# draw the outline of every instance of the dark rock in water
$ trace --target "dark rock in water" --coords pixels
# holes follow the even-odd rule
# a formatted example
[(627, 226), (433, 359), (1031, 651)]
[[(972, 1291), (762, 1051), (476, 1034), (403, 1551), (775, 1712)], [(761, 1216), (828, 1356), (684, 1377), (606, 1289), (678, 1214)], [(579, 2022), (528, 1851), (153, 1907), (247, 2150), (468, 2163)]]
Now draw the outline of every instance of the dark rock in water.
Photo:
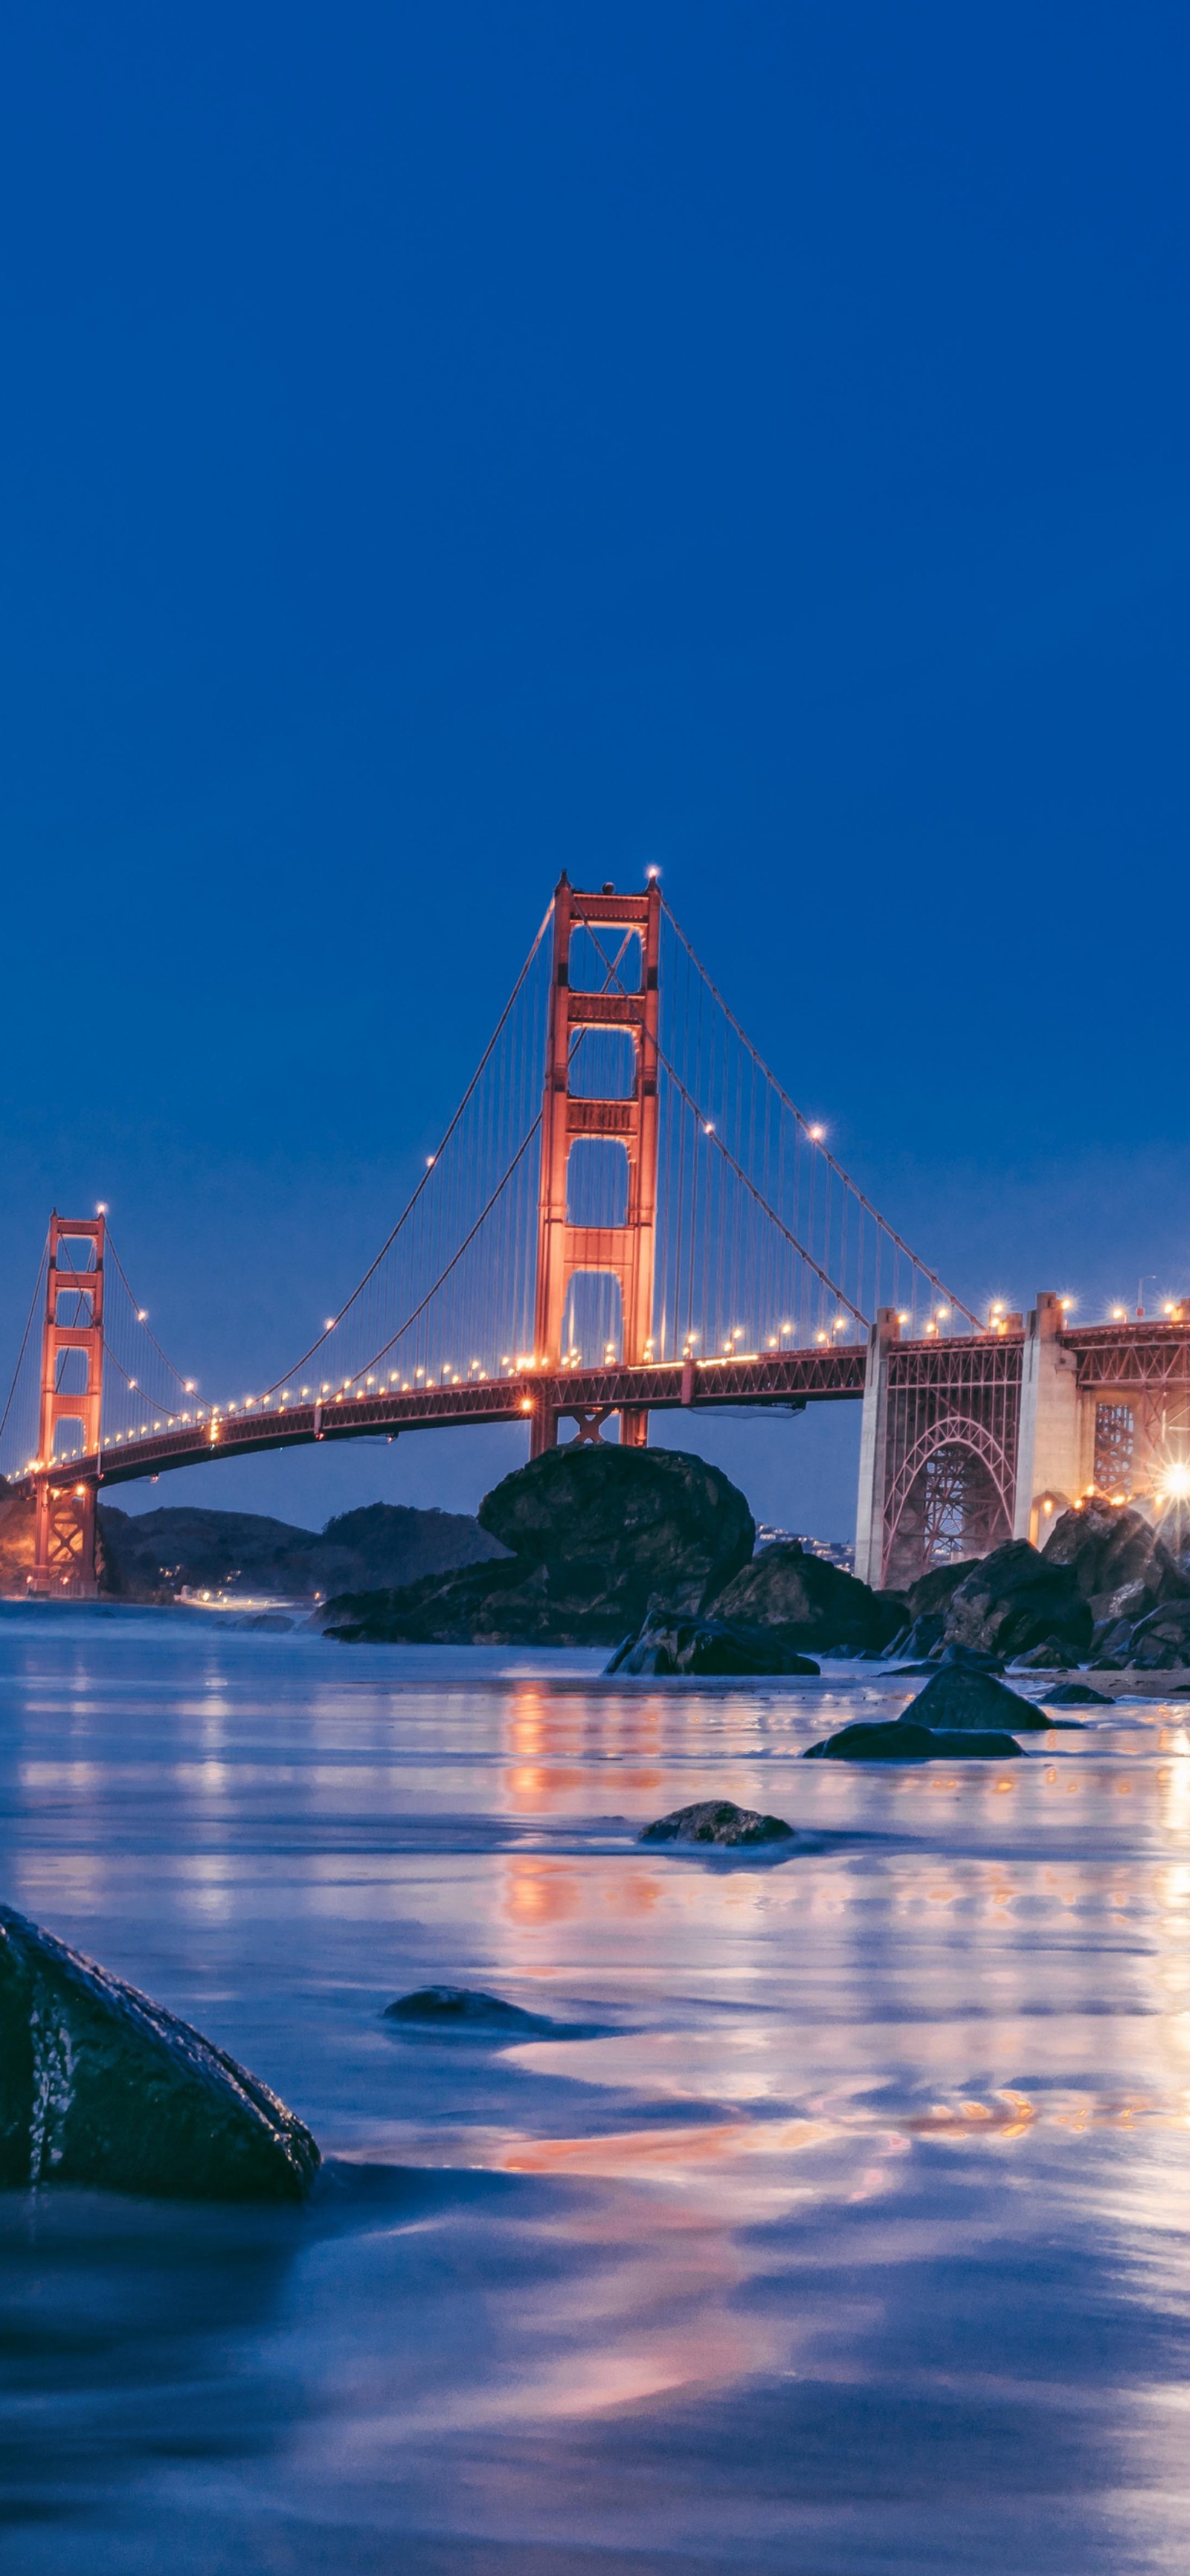
[(309, 2189), (321, 2159), (312, 2135), (265, 2086), (189, 2026), (21, 1916), (0, 1906), (0, 2187), (17, 2188), (53, 2182), (152, 2196), (210, 2200), (301, 2200)]
[(1003, 1658), (994, 1652), (984, 1651), (951, 1640), (944, 1645), (936, 1658), (930, 1658), (934, 1669), (948, 1669), (956, 1667), (968, 1671), (994, 1674), (1002, 1674), (1005, 1668)]
[(1095, 1497), (1059, 1516), (1043, 1551), (1045, 1564), (1069, 1568), (1096, 1621), (1124, 1616), (1135, 1623), (1159, 1605), (1190, 1600), (1190, 1583), (1151, 1524), (1134, 1508)]
[(1016, 1732), (1044, 1729), (1048, 1721), (1033, 1705), (989, 1673), (965, 1668), (959, 1664), (941, 1667), (911, 1703), (905, 1715), (920, 1725), (954, 1730), (1010, 1727)]
[(792, 1649), (815, 1653), (836, 1647), (844, 1652), (883, 1647), (903, 1624), (900, 1606), (837, 1567), (803, 1549), (797, 1540), (774, 1542), (755, 1555), (706, 1606), (718, 1620), (777, 1631)]
[(627, 1639), (610, 1661), (606, 1671), (633, 1676), (651, 1674), (732, 1675), (819, 1674), (819, 1664), (784, 1643), (781, 1637), (717, 1619), (684, 1619), (669, 1610), (650, 1611), (637, 1636)]
[(236, 1619), (232, 1623), (238, 1630), (273, 1633), (290, 1632), (297, 1623), (289, 1616), (276, 1612), (263, 1612)]
[(946, 1614), (945, 1641), (1007, 1658), (1023, 1654), (1044, 1640), (1057, 1639), (1076, 1661), (1090, 1644), (1093, 1622), (1088, 1604), (1080, 1593), (1072, 1566), (1044, 1557), (1025, 1540), (1007, 1542), (979, 1561), (954, 1591)]
[(691, 1843), (724, 1847), (751, 1847), (793, 1839), (794, 1829), (777, 1817), (743, 1809), (728, 1801), (705, 1801), (674, 1811), (644, 1828), (638, 1838), (641, 1843)]
[(1046, 1705), (1064, 1707), (1097, 1705), (1110, 1707), (1114, 1705), (1111, 1695), (1102, 1693), (1088, 1684), (1069, 1682), (1060, 1685), (1046, 1695)]
[(892, 1722), (853, 1722), (828, 1739), (808, 1748), (803, 1758), (842, 1760), (919, 1761), (936, 1758), (961, 1759), (1020, 1758), (1021, 1749), (1013, 1736), (1001, 1730), (931, 1728), (906, 1717)]
[(420, 2030), (434, 2029), (480, 2035), (486, 2032), (504, 2036), (556, 2034), (557, 2027), (548, 2016), (538, 2015), (485, 1992), (445, 1986), (432, 1986), (409, 1993), (386, 2006), (382, 2017)]
[(391, 1592), (335, 1597), (323, 1614), (328, 1633), (346, 1642), (459, 1642), (612, 1645), (636, 1628), (660, 1596), (677, 1614), (694, 1614), (751, 1554), (755, 1529), (746, 1501), (721, 1471), (698, 1458), (676, 1451), (573, 1444), (547, 1453), (504, 1479), (481, 1504), (480, 1521), (487, 1534), (513, 1550), (512, 1556)]
[(935, 1661), (926, 1661), (893, 1666), (888, 1669), (885, 1678), (890, 1679), (931, 1677), (936, 1674), (939, 1668)]

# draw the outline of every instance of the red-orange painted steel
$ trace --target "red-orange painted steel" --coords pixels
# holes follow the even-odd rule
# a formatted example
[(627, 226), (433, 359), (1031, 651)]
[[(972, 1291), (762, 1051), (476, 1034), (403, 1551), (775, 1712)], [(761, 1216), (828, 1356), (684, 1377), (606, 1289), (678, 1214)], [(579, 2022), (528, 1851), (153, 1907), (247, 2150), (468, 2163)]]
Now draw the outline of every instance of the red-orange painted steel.
[[(46, 1299), (43, 1321), (38, 1446), (38, 1462), (52, 1470), (57, 1427), (62, 1421), (82, 1424), (81, 1448), (99, 1464), (103, 1376), (103, 1301), (106, 1228), (104, 1216), (69, 1221), (54, 1212), (50, 1221)], [(32, 1587), (35, 1591), (88, 1597), (96, 1593), (95, 1473), (88, 1477), (63, 1469), (36, 1477), (35, 1557)], [(61, 1384), (63, 1356), (72, 1351), (84, 1354), (85, 1387), (70, 1389)], [(58, 1257), (64, 1242), (89, 1248), (90, 1260), (86, 1269)], [(62, 1301), (73, 1301), (74, 1311), (69, 1322), (59, 1320)], [(88, 1321), (80, 1320), (85, 1305)]]
[[(573, 1277), (584, 1272), (609, 1273), (619, 1281), (622, 1310), (622, 1358), (629, 1367), (643, 1365), (649, 1353), (652, 1324), (658, 1147), (657, 1053), (661, 896), (656, 881), (640, 896), (576, 890), (564, 873), (555, 892), (552, 967), (541, 1137), (534, 1356), (548, 1371), (560, 1370), (566, 1296)], [(624, 1144), (630, 1166), (626, 1221), (621, 1227), (572, 1226), (567, 1217), (567, 1174), (571, 1144), (577, 1135), (610, 1135)], [(639, 930), (642, 956), (639, 992), (580, 992), (569, 985), (572, 933), (581, 928)], [(634, 1075), (631, 1096), (614, 1100), (570, 1098), (571, 1047), (575, 1031), (606, 1026), (624, 1027), (634, 1042)], [(557, 1439), (557, 1418), (543, 1402), (533, 1413), (531, 1449), (536, 1456)], [(621, 1413), (621, 1440), (630, 1445), (645, 1445), (648, 1409), (631, 1406)]]

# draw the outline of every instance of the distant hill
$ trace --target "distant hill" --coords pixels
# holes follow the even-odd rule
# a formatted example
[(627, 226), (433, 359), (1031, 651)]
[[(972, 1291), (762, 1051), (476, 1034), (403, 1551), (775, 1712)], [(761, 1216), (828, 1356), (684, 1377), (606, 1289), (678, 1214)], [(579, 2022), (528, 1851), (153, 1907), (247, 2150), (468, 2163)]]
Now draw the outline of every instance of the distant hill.
[(98, 1509), (103, 1562), (100, 1587), (107, 1595), (138, 1601), (168, 1601), (183, 1591), (284, 1596), (312, 1600), (343, 1590), (402, 1586), (428, 1575), (472, 1564), (504, 1553), (471, 1516), (377, 1504), (333, 1517), (321, 1533), (259, 1515), (182, 1507), (133, 1516), (105, 1504)]

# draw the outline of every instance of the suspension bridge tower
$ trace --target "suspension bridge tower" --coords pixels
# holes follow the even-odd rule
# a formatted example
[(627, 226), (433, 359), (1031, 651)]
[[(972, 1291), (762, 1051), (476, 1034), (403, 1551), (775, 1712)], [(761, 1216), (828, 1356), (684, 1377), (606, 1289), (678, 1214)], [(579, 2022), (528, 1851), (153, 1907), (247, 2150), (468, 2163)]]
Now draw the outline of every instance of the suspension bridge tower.
[[(554, 897), (553, 952), (541, 1134), (534, 1355), (540, 1368), (559, 1370), (567, 1296), (572, 1280), (582, 1273), (611, 1274), (620, 1284), (623, 1364), (640, 1366), (651, 1352), (658, 1162), (658, 1030), (661, 897), (655, 879), (644, 894), (619, 894), (609, 885), (598, 893), (578, 892), (563, 873)], [(629, 1167), (624, 1223), (594, 1227), (569, 1221), (568, 1167), (571, 1148), (578, 1138), (602, 1138), (623, 1146)], [(569, 1075), (576, 1041), (585, 1030), (626, 1030), (633, 1043), (633, 1077), (626, 1097), (599, 1098), (572, 1095)], [(570, 982), (573, 933), (583, 929), (621, 933), (623, 950), (640, 940), (639, 990), (612, 968), (598, 989), (575, 989)], [(532, 1416), (531, 1455), (556, 1444), (560, 1408), (541, 1404)], [(620, 1413), (620, 1442), (641, 1447), (647, 1443), (648, 1410), (626, 1407)]]
[[(103, 1320), (105, 1217), (68, 1221), (54, 1212), (50, 1221), (46, 1297), (43, 1321), (38, 1444), (38, 1462), (52, 1468), (58, 1424), (69, 1423), (77, 1430), (73, 1446), (99, 1465), (104, 1343)], [(96, 1590), (96, 1524), (97, 1472), (80, 1479), (63, 1470), (60, 1478), (44, 1473), (37, 1478), (34, 1569), (31, 1588), (38, 1593), (92, 1598)]]

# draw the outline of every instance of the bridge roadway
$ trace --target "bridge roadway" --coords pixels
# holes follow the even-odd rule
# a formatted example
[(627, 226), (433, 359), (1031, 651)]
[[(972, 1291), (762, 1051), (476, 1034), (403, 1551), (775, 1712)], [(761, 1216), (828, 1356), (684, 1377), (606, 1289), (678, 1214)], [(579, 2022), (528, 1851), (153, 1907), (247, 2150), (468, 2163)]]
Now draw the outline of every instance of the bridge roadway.
[[(864, 1394), (866, 1346), (847, 1345), (729, 1358), (517, 1373), (504, 1378), (464, 1379), (419, 1390), (346, 1392), (317, 1401), (272, 1403), (187, 1423), (180, 1421), (135, 1440), (104, 1444), (101, 1457), (92, 1452), (59, 1459), (52, 1472), (54, 1485), (98, 1482), (106, 1486), (233, 1456), (330, 1440), (399, 1435), (402, 1430), (493, 1422), (528, 1422), (540, 1406), (565, 1416), (600, 1416), (629, 1406), (651, 1410), (749, 1405), (798, 1407), (810, 1401), (856, 1400)], [(32, 1494), (41, 1477), (30, 1473), (12, 1489)]]
[[(803, 1406), (811, 1402), (861, 1400), (865, 1385), (867, 1345), (855, 1343), (728, 1357), (515, 1373), (503, 1378), (460, 1379), (408, 1391), (342, 1392), (321, 1401), (275, 1402), (170, 1425), (145, 1436), (58, 1460), (53, 1469), (14, 1479), (10, 1490), (32, 1495), (40, 1482), (112, 1485), (226, 1457), (332, 1440), (397, 1435), (404, 1429), (529, 1420), (540, 1406), (565, 1417), (598, 1419), (627, 1407), (652, 1410)], [(1078, 1391), (1085, 1398), (1107, 1395), (1146, 1405), (1163, 1437), (1167, 1417), (1183, 1420), (1190, 1405), (1190, 1318), (1069, 1326), (1056, 1337), (1060, 1350), (1075, 1360)], [(992, 1374), (1020, 1382), (1025, 1336), (1012, 1329), (895, 1343), (898, 1379), (941, 1395)]]

